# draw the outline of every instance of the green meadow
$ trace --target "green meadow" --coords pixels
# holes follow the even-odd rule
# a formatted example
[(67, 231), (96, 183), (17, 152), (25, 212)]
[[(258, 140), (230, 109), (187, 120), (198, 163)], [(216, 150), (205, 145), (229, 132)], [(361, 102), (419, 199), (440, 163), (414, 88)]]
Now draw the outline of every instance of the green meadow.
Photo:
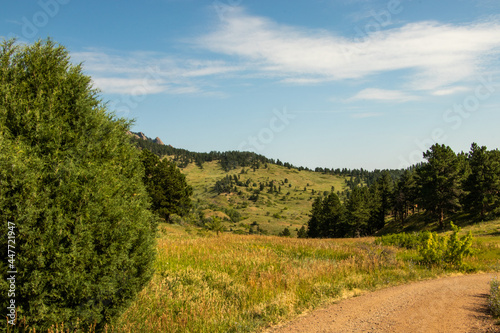
[(216, 234), (205, 230), (166, 224), (161, 225), (157, 246), (156, 272), (152, 280), (113, 327), (107, 329), (111, 332), (256, 332), (300, 314), (342, 299), (385, 287), (446, 275), (479, 272), (500, 271), (500, 221), (497, 220), (465, 228), (463, 232), (471, 230), (475, 236), (473, 255), (465, 259), (463, 268), (457, 269), (422, 265), (416, 251), (374, 244), (374, 237), (354, 239), (303, 239), (256, 235)]

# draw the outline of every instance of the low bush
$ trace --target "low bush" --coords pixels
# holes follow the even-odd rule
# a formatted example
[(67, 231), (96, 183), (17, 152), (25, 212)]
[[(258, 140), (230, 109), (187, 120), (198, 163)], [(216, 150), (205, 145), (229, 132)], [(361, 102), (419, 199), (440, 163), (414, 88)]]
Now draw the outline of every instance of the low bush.
[(416, 232), (409, 234), (405, 233), (391, 234), (382, 236), (375, 241), (376, 244), (389, 246), (391, 245), (403, 248), (412, 249), (416, 249), (422, 243), (425, 238), (425, 233), (421, 232), (417, 233)]
[(426, 231), (427, 232), (414, 233), (410, 234), (402, 233), (383, 236), (377, 239), (376, 243), (382, 245), (392, 245), (409, 249), (416, 249), (422, 258), (422, 262), (426, 264), (436, 264), (444, 266), (452, 266), (461, 267), (463, 264), (463, 258), (471, 254), (471, 248), (473, 239), (470, 231), (467, 235), (459, 237), (461, 229), (451, 222), (452, 234), (448, 236)]
[(494, 278), (490, 283), (490, 289), (489, 306), (494, 316), (499, 317), (500, 317), (500, 282), (498, 278)]

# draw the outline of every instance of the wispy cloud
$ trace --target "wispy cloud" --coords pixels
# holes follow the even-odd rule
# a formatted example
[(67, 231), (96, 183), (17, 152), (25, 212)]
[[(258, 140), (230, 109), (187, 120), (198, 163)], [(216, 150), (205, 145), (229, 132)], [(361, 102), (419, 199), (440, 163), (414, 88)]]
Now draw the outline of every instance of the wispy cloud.
[(387, 72), (405, 70), (407, 87), (416, 90), (430, 90), (441, 89), (452, 84), (468, 80), (500, 53), (500, 23), (496, 20), (460, 25), (443, 24), (438, 22), (416, 22), (396, 28), (386, 29), (372, 34), (361, 40), (348, 39), (330, 31), (308, 29), (280, 24), (263, 17), (248, 15), (243, 8), (234, 7), (213, 31), (196, 40), (198, 46), (216, 53), (243, 58), (246, 62), (245, 66), (259, 72), (269, 73), (288, 83), (308, 83), (329, 80), (360, 79)]
[[(437, 96), (449, 95), (463, 91), (467, 83), (483, 71), (491, 71), (491, 63), (497, 61), (500, 54), (500, 22), (495, 20), (459, 25), (442, 24), (437, 22), (417, 22), (371, 34), (362, 39), (349, 39), (331, 31), (303, 28), (276, 23), (268, 18), (249, 15), (243, 8), (234, 6), (227, 10), (223, 19), (215, 26), (213, 31), (192, 40), (195, 47), (220, 55), (220, 59), (207, 60), (206, 55), (200, 53), (176, 55), (153, 52), (133, 52), (121, 53), (113, 50), (93, 49), (71, 54), (75, 62), (84, 61), (84, 68), (93, 78), (95, 85), (105, 93), (128, 94), (202, 94), (217, 96), (225, 93), (217, 90), (216, 79), (238, 78), (244, 81), (256, 79), (273, 79), (280, 83), (297, 85), (320, 84), (331, 81), (362, 80), (366, 83), (384, 73), (395, 73), (397, 87), (408, 92), (422, 90)], [(365, 89), (349, 100), (366, 99), (404, 102), (415, 99), (415, 93), (376, 89)]]
[(202, 79), (212, 76), (220, 76), (240, 70), (238, 67), (229, 65), (222, 61), (186, 59), (150, 52), (133, 52), (121, 54), (111, 50), (91, 50), (89, 51), (72, 53), (72, 59), (76, 62), (83, 62), (85, 71), (91, 74), (95, 86), (104, 92), (114, 94), (143, 95), (162, 93), (175, 94), (204, 94), (216, 96), (221, 94), (213, 91), (211, 87), (206, 87)]
[(457, 87), (453, 87), (437, 90), (432, 92), (433, 95), (438, 96), (450, 95), (462, 92), (468, 91), (469, 89), (469, 88), (462, 86), (455, 86)]
[(366, 100), (386, 101), (399, 102), (405, 102), (414, 100), (418, 99), (418, 96), (410, 95), (401, 91), (393, 90), (388, 90), (373, 88), (368, 88), (359, 92), (354, 96), (348, 99), (347, 101)]

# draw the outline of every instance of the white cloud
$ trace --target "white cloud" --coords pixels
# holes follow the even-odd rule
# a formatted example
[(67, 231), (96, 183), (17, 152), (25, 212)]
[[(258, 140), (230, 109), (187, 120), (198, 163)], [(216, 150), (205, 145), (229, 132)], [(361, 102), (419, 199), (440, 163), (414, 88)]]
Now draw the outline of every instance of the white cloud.
[(246, 59), (246, 67), (252, 67), (254, 71), (271, 73), (286, 82), (307, 83), (317, 80), (330, 80), (359, 79), (386, 72), (404, 70), (411, 76), (404, 81), (408, 87), (417, 90), (430, 90), (439, 89), (458, 82), (467, 81), (499, 53), (500, 47), (500, 23), (494, 21), (459, 25), (443, 24), (436, 22), (417, 22), (371, 34), (360, 40), (352, 40), (331, 32), (320, 30), (314, 30), (278, 24), (266, 18), (248, 15), (242, 8), (235, 7), (225, 15), (225, 19), (211, 32), (197, 40), (197, 45), (214, 52)]
[(132, 95), (143, 95), (159, 93), (165, 91), (167, 88), (160, 83), (162, 82), (152, 83), (147, 80), (131, 78), (108, 78), (98, 77), (93, 79), (94, 86), (107, 93), (127, 94)]
[(454, 87), (437, 90), (432, 92), (433, 95), (438, 96), (450, 95), (466, 91), (470, 90), (469, 89), (469, 88), (462, 86), (458, 86)]
[(174, 94), (190, 94), (199, 93), (212, 96), (217, 96), (218, 92), (212, 92), (210, 86), (206, 92), (200, 79), (211, 76), (225, 75), (240, 69), (220, 61), (214, 61), (182, 59), (167, 55), (149, 52), (135, 52), (120, 54), (110, 50), (92, 50), (88, 51), (72, 53), (73, 62), (83, 62), (84, 71), (91, 75), (95, 87), (106, 93), (136, 95), (143, 95), (163, 93)]
[(418, 99), (418, 97), (400, 91), (394, 90), (388, 90), (373, 88), (368, 88), (359, 92), (354, 96), (348, 99), (347, 101), (366, 100), (388, 101), (403, 102), (414, 100)]

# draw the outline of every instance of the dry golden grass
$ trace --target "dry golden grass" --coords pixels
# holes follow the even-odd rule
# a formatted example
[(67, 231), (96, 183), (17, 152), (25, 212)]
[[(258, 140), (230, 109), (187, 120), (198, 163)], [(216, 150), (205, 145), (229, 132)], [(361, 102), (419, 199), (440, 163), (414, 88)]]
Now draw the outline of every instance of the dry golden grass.
[[(375, 245), (372, 238), (358, 239), (302, 239), (267, 236), (243, 236), (226, 233), (218, 237), (211, 233), (187, 234), (179, 226), (163, 226), (163, 235), (158, 241), (158, 257), (155, 277), (123, 316), (113, 330), (121, 332), (253, 332), (324, 304), (369, 290), (450, 273), (439, 267), (430, 268), (419, 265), (416, 252)], [(482, 258), (470, 258), (469, 265), (474, 270), (495, 269), (490, 261), (482, 265)]]
[[(374, 245), (374, 238), (348, 239), (303, 239), (268, 236), (239, 235), (224, 233), (219, 236), (201, 229), (186, 229), (182, 226), (162, 224), (157, 242), (158, 255), (153, 279), (132, 303), (129, 308), (114, 325), (107, 327), (106, 332), (142, 332), (146, 333), (175, 332), (258, 332), (274, 324), (329, 303), (369, 291), (385, 287), (458, 272), (438, 267), (420, 266), (417, 251)], [(477, 239), (475, 243), (476, 253), (464, 261), (470, 272), (485, 271), (500, 271), (500, 240), (498, 236), (488, 235)], [(62, 324), (53, 328), (50, 333), (69, 332)], [(497, 228), (493, 221), (490, 226), (484, 225), (485, 229)], [(25, 332), (36, 332), (29, 329)]]

